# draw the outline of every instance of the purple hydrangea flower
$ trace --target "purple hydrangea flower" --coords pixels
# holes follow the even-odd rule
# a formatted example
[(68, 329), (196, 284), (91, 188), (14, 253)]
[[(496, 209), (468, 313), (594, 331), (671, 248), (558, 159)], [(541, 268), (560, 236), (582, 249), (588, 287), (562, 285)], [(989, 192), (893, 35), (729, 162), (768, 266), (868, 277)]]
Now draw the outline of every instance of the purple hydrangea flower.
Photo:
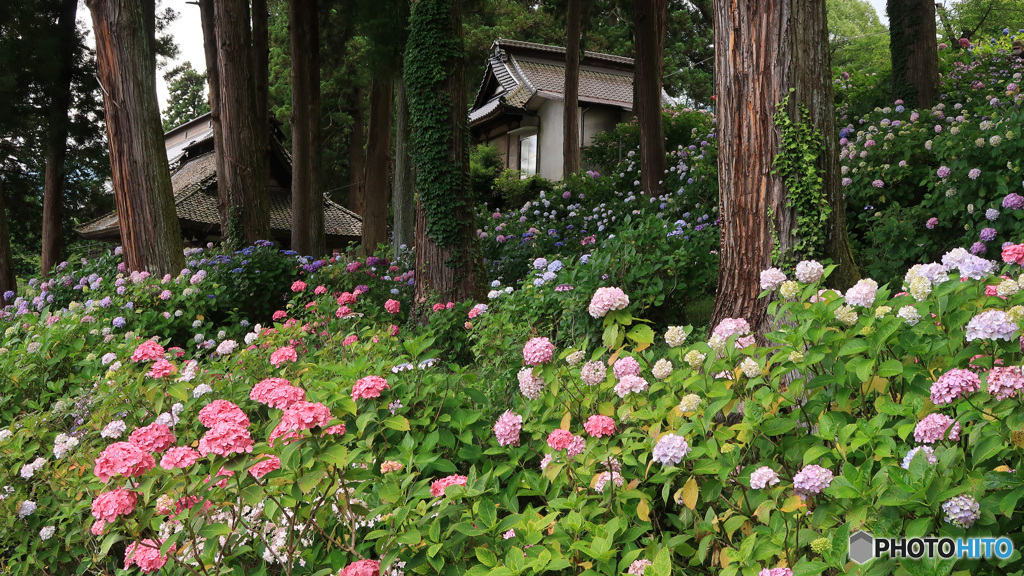
[(973, 496), (965, 495), (956, 496), (942, 504), (942, 508), (946, 515), (945, 520), (949, 523), (962, 528), (968, 528), (976, 522), (980, 517), (980, 506), (977, 500)]
[(984, 242), (992, 241), (995, 237), (997, 233), (995, 229), (990, 227), (985, 227), (987, 228), (982, 229), (979, 235), (980, 240)]
[(974, 168), (969, 171), (968, 176), (970, 179), (975, 180), (981, 175), (981, 170), (977, 168)]
[(1010, 193), (1002, 200), (1002, 207), (1013, 210), (1024, 209), (1024, 197), (1016, 193)]
[(977, 392), (980, 388), (980, 380), (977, 374), (969, 370), (963, 369), (953, 369), (943, 374), (931, 387), (931, 400), (936, 405), (945, 405), (971, 392)]
[(930, 230), (935, 228), (939, 223), (939, 221), (937, 217), (933, 217), (929, 219), (928, 219), (926, 223), (926, 228)]
[(951, 172), (949, 168), (945, 166), (941, 166), (937, 171), (937, 175), (941, 178), (945, 178), (949, 176)]
[(930, 464), (937, 464), (937, 458), (934, 454), (934, 449), (929, 446), (918, 446), (911, 449), (902, 461), (901, 467), (904, 469), (908, 469), (915, 456), (919, 452), (924, 452), (926, 456), (927, 460)]
[(124, 317), (115, 317), (112, 321), (112, 325), (116, 328), (122, 328), (126, 325), (126, 321)]
[(884, 187), (884, 181), (880, 179), (877, 179), (872, 182), (872, 186), (877, 188), (881, 188)]
[(662, 437), (655, 446), (652, 454), (653, 460), (667, 466), (674, 466), (680, 463), (685, 456), (690, 452), (690, 447), (684, 437), (669, 433)]

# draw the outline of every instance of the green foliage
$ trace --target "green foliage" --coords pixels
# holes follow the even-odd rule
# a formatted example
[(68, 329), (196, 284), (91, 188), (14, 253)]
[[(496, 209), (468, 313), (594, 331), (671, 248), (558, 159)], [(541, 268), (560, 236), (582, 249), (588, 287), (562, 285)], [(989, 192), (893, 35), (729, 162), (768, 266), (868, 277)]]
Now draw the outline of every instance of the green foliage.
[(891, 64), (888, 48), (889, 36), (887, 28), (880, 22), (879, 15), (875, 8), (865, 0), (827, 0), (827, 10), (829, 37), (833, 70), (868, 73), (886, 72)]
[[(465, 128), (467, 121), (464, 110), (453, 110), (449, 87), (454, 64), (462, 57), (461, 37), (452, 34), (453, 15), (450, 0), (423, 0), (414, 4), (410, 19), (410, 33), (405, 55), (404, 76), (409, 101), (411, 134), (411, 155), (416, 167), (416, 186), (426, 219), (426, 234), (440, 247), (452, 246), (461, 241), (466, 224), (456, 216), (467, 209), (466, 197), (469, 192), (468, 174), (464, 170), (465, 164), (452, 156), (452, 150), (461, 149), (468, 155), (468, 132)], [(466, 139), (463, 143), (454, 142), (456, 137)], [(464, 129), (453, 130), (458, 125)]]
[(487, 204), (496, 208), (514, 208), (522, 205), (543, 191), (552, 188), (552, 182), (538, 175), (523, 178), (524, 174), (520, 170), (508, 169), (499, 172), (492, 185), (494, 199)]
[(163, 123), (164, 131), (168, 131), (175, 127), (198, 117), (210, 111), (209, 102), (207, 95), (207, 77), (206, 72), (199, 73), (192, 66), (190, 62), (186, 62), (176, 66), (165, 73), (164, 78), (167, 83), (169, 92), (167, 106), (163, 112)]
[[(639, 129), (634, 117), (630, 122), (617, 124), (614, 130), (600, 133), (594, 136), (592, 144), (583, 149), (583, 156), (586, 162), (603, 172), (611, 172), (626, 158), (630, 151), (639, 149)], [(686, 148), (696, 143), (714, 128), (714, 116), (705, 110), (696, 110), (684, 107), (669, 107), (662, 110), (663, 128), (666, 140), (666, 149), (669, 153), (680, 148)], [(666, 165), (671, 165), (672, 160)]]
[(470, 153), (470, 180), (474, 198), (479, 202), (483, 201), (493, 204), (494, 188), (496, 179), (504, 171), (504, 163), (501, 153), (496, 147), (482, 144), (473, 148)]
[(794, 120), (789, 111), (789, 95), (779, 103), (774, 120), (780, 139), (779, 151), (773, 161), (773, 175), (782, 177), (786, 192), (786, 206), (796, 212), (796, 226), (792, 233), (796, 242), (786, 242), (793, 248), (790, 254), (775, 253), (772, 258), (776, 263), (789, 262), (801, 259), (819, 258), (823, 255), (828, 217), (831, 212), (819, 168), (819, 160), (822, 148), (822, 136), (813, 124), (806, 106), (801, 104), (795, 112), (799, 119)]
[(956, 47), (959, 39), (965, 35), (972, 40), (1001, 36), (1005, 28), (1012, 33), (1024, 28), (1024, 11), (1016, 0), (944, 0), (936, 3), (936, 9), (941, 37), (950, 47)]

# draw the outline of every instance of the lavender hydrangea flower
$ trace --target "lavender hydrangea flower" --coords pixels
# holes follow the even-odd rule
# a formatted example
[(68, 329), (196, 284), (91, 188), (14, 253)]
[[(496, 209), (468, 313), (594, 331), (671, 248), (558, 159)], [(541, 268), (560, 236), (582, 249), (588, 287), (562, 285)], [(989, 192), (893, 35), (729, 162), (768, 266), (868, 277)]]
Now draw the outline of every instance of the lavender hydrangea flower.
[(1000, 216), (1000, 212), (994, 208), (990, 208), (986, 210), (985, 216), (987, 220), (991, 221), (995, 221)]
[(948, 404), (964, 396), (968, 393), (980, 390), (980, 380), (977, 374), (969, 370), (963, 369), (952, 369), (939, 377), (931, 386), (930, 395), (932, 402), (939, 406)]
[(945, 178), (949, 176), (951, 172), (949, 168), (945, 166), (941, 166), (937, 171), (937, 175), (941, 178)]
[(979, 234), (979, 237), (982, 242), (987, 242), (992, 241), (995, 237), (997, 233), (995, 229), (990, 227), (986, 227), (981, 230)]
[(685, 456), (690, 452), (690, 447), (684, 437), (669, 433), (662, 437), (655, 446), (652, 454), (653, 460), (667, 466), (674, 466), (680, 463)]
[(115, 317), (112, 321), (112, 325), (116, 328), (122, 328), (126, 325), (126, 321), (124, 317)]
[(965, 495), (956, 496), (942, 504), (942, 508), (946, 515), (945, 520), (946, 522), (962, 528), (968, 528), (974, 524), (980, 517), (980, 506), (977, 500), (973, 496)]
[(794, 488), (797, 495), (804, 497), (822, 492), (824, 489), (829, 487), (833, 478), (833, 473), (829, 470), (818, 465), (811, 464), (805, 467), (794, 476)]
[(977, 339), (992, 340), (1000, 339), (1010, 341), (1018, 328), (1017, 324), (1010, 320), (1006, 312), (999, 310), (987, 310), (971, 318), (968, 324), (966, 334), (967, 341), (972, 341)]
[(983, 254), (987, 251), (987, 247), (982, 241), (978, 241), (973, 243), (970, 250), (972, 254), (978, 255)]
[(918, 446), (911, 449), (904, 458), (901, 464), (902, 469), (909, 469), (911, 463), (918, 452), (924, 452), (926, 458), (929, 464), (937, 464), (937, 458), (934, 453), (934, 449), (929, 446)]
[(1001, 207), (1013, 210), (1024, 209), (1024, 197), (1016, 193), (1011, 193), (1004, 197)]
[(974, 168), (969, 171), (968, 176), (970, 179), (975, 180), (981, 175), (981, 170), (977, 168)]

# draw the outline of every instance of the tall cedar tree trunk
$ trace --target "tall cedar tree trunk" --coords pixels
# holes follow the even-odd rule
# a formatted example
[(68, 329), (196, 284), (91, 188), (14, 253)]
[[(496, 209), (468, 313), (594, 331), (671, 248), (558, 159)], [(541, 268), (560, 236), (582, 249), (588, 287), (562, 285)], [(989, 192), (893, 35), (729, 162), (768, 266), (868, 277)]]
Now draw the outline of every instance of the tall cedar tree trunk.
[(641, 160), (641, 189), (644, 194), (662, 195), (665, 166), (665, 148), (661, 108), (662, 77), (667, 10), (667, 0), (633, 0), (635, 54), (634, 103), (639, 129), (639, 140)]
[(903, 99), (908, 108), (914, 107), (929, 108), (935, 104), (939, 83), (937, 48), (935, 4), (930, 0), (887, 0), (887, 11), (890, 21), (890, 50), (892, 66), (893, 99)]
[(563, 178), (580, 171), (580, 134), (578, 98), (582, 10), (582, 0), (568, 0), (566, 27), (566, 60), (564, 88), (563, 137)]
[(264, 173), (264, 179), (268, 180), (270, 176), (271, 136), (271, 129), (269, 109), (269, 18), (267, 0), (251, 0), (252, 13), (253, 51), (253, 62), (256, 108), (257, 125), (263, 128), (256, 133), (258, 148), (263, 151), (262, 166)]
[(140, 0), (86, 0), (93, 17), (98, 77), (104, 98), (108, 146), (111, 160), (113, 188), (126, 264), (130, 270), (148, 271), (154, 274), (177, 274), (184, 266), (182, 237), (176, 214), (156, 94), (155, 59), (149, 22), (156, 18), (151, 8), (147, 14)]
[[(221, 115), (221, 102), (222, 86), (220, 81), (218, 61), (218, 45), (215, 27), (214, 0), (198, 0), (204, 41), (208, 87), (208, 95), (213, 133), (216, 169), (218, 180), (225, 174), (225, 161), (223, 147), (223, 137)], [(219, 219), (222, 226), (229, 221), (230, 200), (227, 186), (218, 185), (218, 209)], [(227, 236), (226, 232), (222, 232), (223, 237)], [(225, 226), (222, 230), (228, 230)]]
[(53, 88), (46, 142), (42, 234), (41, 274), (46, 275), (61, 260), (63, 248), (62, 211), (64, 196), (65, 170), (68, 130), (68, 114), (70, 103), (73, 59), (76, 38), (75, 30), (78, 0), (62, 0), (57, 27), (60, 60), (57, 80)]
[(415, 225), (415, 190), (413, 166), (409, 146), (409, 112), (404, 80), (400, 78), (396, 80), (396, 127), (395, 132), (393, 188), (392, 195), (393, 227), (393, 254), (399, 254), (403, 245), (408, 249), (413, 248)]
[(373, 75), (371, 82), (370, 106), (366, 160), (364, 168), (364, 210), (362, 221), (362, 247), (366, 255), (372, 254), (379, 245), (387, 242), (387, 209), (389, 194), (389, 176), (391, 139), (393, 112), (393, 80), (390, 72), (385, 71)]
[(326, 254), (326, 245), (323, 196), (320, 191), (320, 88), (318, 4), (317, 0), (290, 0), (290, 41), (292, 57), (292, 111), (291, 118), (292, 140), (292, 219), (291, 248), (301, 254), (319, 257)]
[(249, 25), (249, 8), (247, 0), (214, 0), (215, 27), (218, 46), (217, 60), (220, 85), (220, 111), (224, 170), (218, 177), (218, 187), (223, 188), (227, 198), (227, 217), (221, 220), (221, 235), (236, 245), (242, 242), (249, 244), (270, 237), (268, 186), (264, 138), (260, 135), (266, 133), (267, 116), (260, 117), (251, 33)]
[(5, 299), (4, 294), (8, 292), (17, 292), (17, 281), (14, 270), (13, 255), (10, 242), (10, 231), (4, 196), (3, 181), (0, 178), (0, 307), (11, 304), (14, 299)]
[[(469, 140), (463, 35), (460, 0), (418, 0), (412, 7), (409, 38), (406, 47), (404, 73), (410, 108), (414, 160), (416, 167), (416, 188), (419, 193), (415, 231), (415, 302), (421, 306), (437, 294), (443, 301), (461, 301), (481, 296), (483, 264), (476, 235), (469, 174)], [(443, 113), (443, 121), (436, 120)]]
[(365, 131), (362, 107), (363, 90), (357, 87), (353, 92), (352, 113), (353, 122), (349, 137), (349, 148), (348, 153), (349, 169), (348, 208), (353, 212), (361, 216), (364, 214), (365, 196), (364, 168), (365, 160)]
[(780, 138), (773, 119), (778, 104), (788, 95), (788, 115), (799, 123), (799, 106), (804, 105), (823, 140), (818, 168), (831, 211), (826, 225), (824, 255), (839, 265), (832, 278), (845, 288), (858, 279), (846, 232), (839, 168), (827, 34), (825, 0), (738, 0), (715, 3), (715, 40), (719, 187), (720, 191), (721, 239), (718, 291), (713, 317), (714, 325), (726, 317), (745, 317), (758, 335), (768, 330), (767, 299), (760, 299), (759, 273), (772, 265), (773, 240), (778, 239), (780, 255), (792, 258), (798, 235), (795, 212), (787, 206), (784, 177), (772, 175), (773, 161), (780, 148)]

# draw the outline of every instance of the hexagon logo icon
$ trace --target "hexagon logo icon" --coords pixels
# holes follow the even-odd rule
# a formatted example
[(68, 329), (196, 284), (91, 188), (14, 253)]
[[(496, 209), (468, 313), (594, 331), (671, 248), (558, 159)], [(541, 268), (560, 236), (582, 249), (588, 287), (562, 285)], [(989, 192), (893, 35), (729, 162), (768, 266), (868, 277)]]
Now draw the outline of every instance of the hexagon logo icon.
[(874, 558), (873, 549), (873, 536), (865, 531), (858, 531), (850, 535), (849, 542), (849, 550), (848, 554), (850, 559), (859, 564), (863, 564)]

